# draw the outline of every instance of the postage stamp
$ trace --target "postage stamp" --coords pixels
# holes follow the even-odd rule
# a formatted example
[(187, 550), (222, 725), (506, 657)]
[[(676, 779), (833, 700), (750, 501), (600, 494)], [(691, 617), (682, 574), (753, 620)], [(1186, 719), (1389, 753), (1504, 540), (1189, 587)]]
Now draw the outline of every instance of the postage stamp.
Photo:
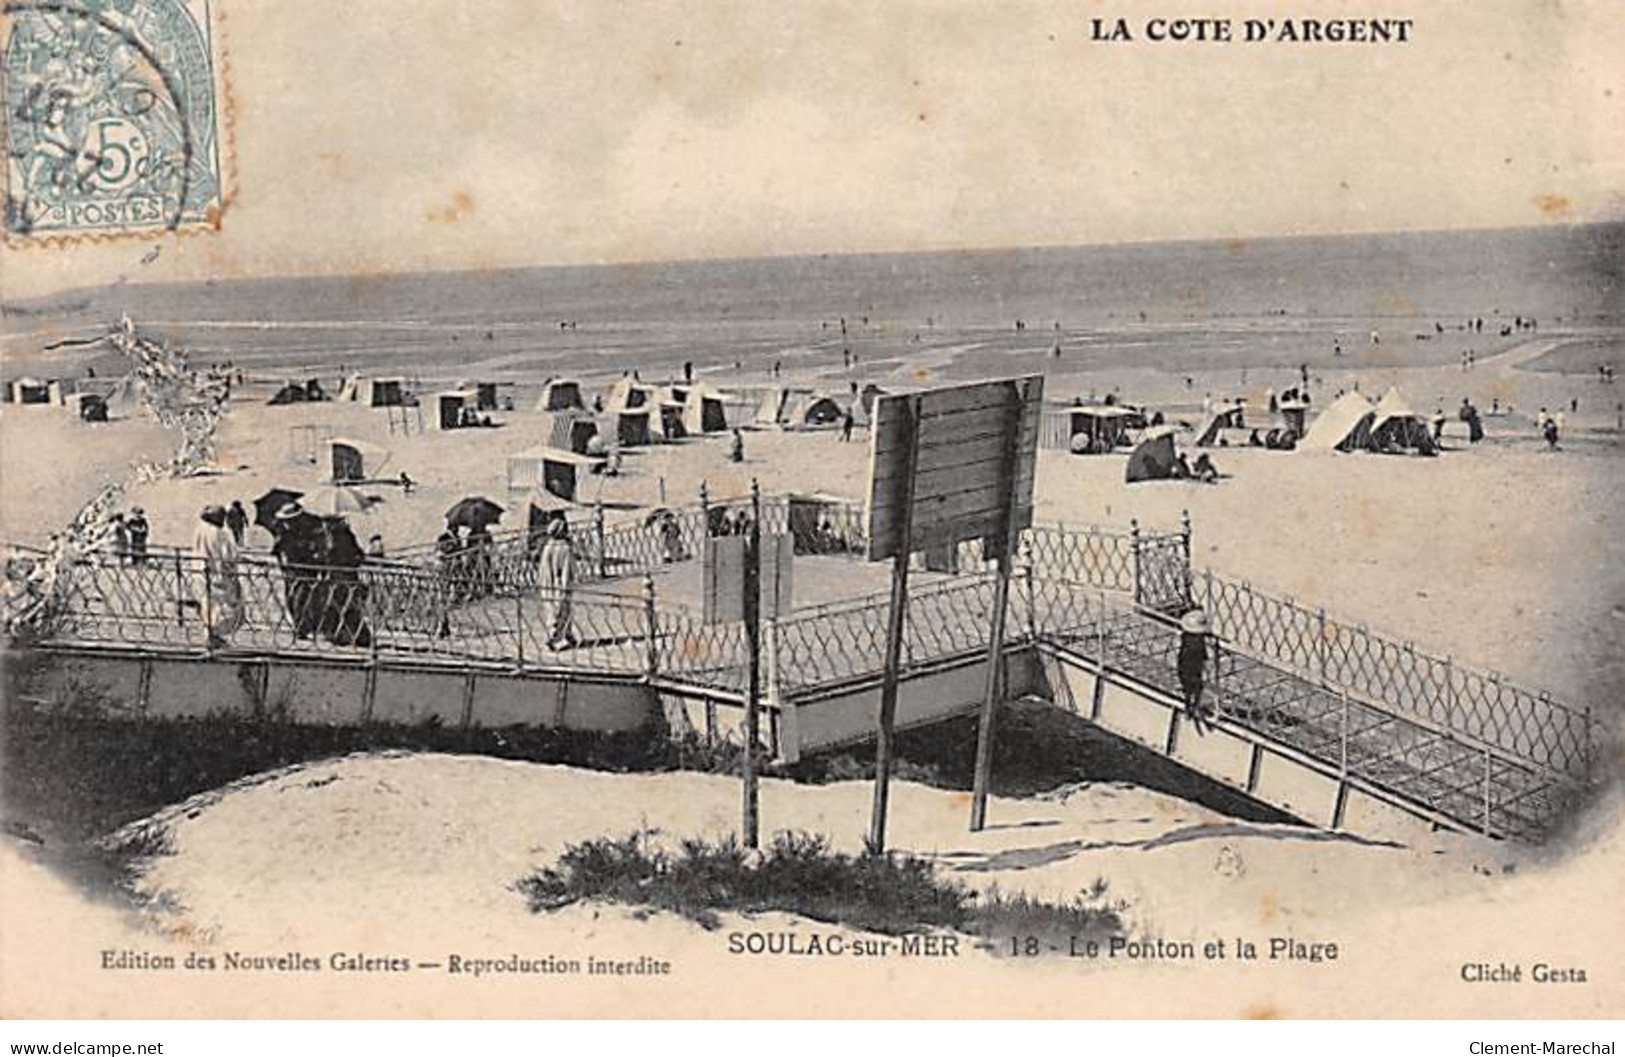
[(5, 5), (5, 45), (0, 67), (5, 111), (6, 173), (4, 229), (7, 240), (91, 237), (218, 226), (225, 197), (222, 132), (223, 68), (210, 0), (10, 0)]

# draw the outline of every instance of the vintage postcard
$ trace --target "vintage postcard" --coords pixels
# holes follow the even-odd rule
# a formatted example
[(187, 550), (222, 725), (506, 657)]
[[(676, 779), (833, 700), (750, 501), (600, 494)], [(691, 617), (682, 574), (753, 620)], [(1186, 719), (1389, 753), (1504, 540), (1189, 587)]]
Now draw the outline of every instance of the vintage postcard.
[(1603, 1018), (1625, 1014), (1619, 767), (1625, 644), (1625, 25), (1610, 0), (1356, 3), (1121, 0), (763, 4), (253, 0), (9, 0), (0, 27), (6, 198), (0, 265), (0, 539), (4, 540), (0, 838), (0, 1013), (8, 1018), (1075, 1017)]

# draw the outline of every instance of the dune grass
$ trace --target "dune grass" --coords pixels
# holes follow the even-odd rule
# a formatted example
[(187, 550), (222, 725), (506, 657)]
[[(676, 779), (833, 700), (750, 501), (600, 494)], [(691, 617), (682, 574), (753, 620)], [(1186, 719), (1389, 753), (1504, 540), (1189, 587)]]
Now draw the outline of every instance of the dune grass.
[(746, 851), (732, 836), (716, 841), (685, 839), (668, 851), (650, 830), (568, 845), (557, 864), (522, 879), (515, 886), (536, 913), (594, 900), (674, 913), (712, 930), (720, 926), (720, 913), (784, 912), (865, 931), (893, 935), (946, 929), (974, 936), (995, 953), (1010, 935), (1035, 936), (1065, 944), (1067, 937), (1100, 937), (1122, 933), (1121, 905), (1109, 902), (1104, 880), (1066, 905), (991, 889), (983, 894), (940, 876), (933, 862), (904, 853), (850, 855), (832, 848), (825, 836), (781, 831), (759, 852)]

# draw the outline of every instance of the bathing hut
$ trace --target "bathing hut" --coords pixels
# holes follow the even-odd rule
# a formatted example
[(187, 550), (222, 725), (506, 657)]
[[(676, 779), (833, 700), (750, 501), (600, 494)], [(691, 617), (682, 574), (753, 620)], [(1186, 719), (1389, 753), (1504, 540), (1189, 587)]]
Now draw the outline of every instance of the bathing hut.
[(510, 493), (527, 492), (541, 492), (569, 502), (589, 502), (584, 496), (587, 478), (601, 469), (604, 462), (569, 450), (548, 446), (542, 446), (511, 454), (507, 459), (507, 480)]

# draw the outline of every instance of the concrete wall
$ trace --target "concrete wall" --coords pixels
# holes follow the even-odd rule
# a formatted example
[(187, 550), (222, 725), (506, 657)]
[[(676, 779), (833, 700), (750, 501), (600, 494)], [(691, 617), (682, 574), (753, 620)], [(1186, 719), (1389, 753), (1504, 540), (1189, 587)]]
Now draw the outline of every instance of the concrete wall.
[(629, 732), (661, 719), (660, 702), (653, 690), (637, 682), (383, 663), (377, 666), (288, 659), (242, 661), (64, 652), (45, 678), (45, 688), (57, 694), (74, 684), (115, 709), (143, 716), (178, 718), (218, 713), (283, 714), (293, 723), (350, 727), (368, 722), (414, 724), (437, 718), (445, 727), (500, 727), (518, 724), (596, 732)]
[[(844, 689), (819, 693), (785, 703), (785, 735), (780, 755), (787, 762), (794, 762), (800, 755), (872, 738), (878, 725), (880, 687), (878, 678)], [(908, 674), (899, 684), (896, 721), (897, 729), (919, 726), (978, 710), (984, 697), (987, 666), (985, 659), (978, 658)], [(1007, 697), (1023, 696), (1044, 684), (1033, 652), (1024, 648), (1007, 653), (1006, 667)]]

